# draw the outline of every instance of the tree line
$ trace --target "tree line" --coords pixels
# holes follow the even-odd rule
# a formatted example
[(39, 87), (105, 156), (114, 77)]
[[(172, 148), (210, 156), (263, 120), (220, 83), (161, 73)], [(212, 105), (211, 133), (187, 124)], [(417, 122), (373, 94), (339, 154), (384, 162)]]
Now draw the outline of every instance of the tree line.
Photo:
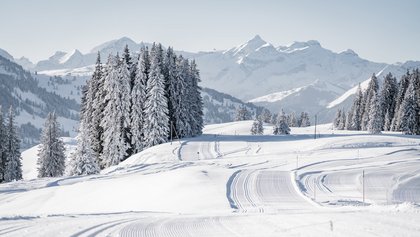
[(20, 140), (18, 135), (16, 126), (15, 121), (15, 115), (13, 107), (10, 107), (9, 111), (7, 115), (7, 119), (4, 119), (1, 107), (0, 105), (0, 182), (8, 182), (22, 179), (22, 168), (20, 148)]
[(143, 46), (138, 54), (132, 54), (126, 45), (122, 57), (109, 55), (106, 63), (102, 65), (99, 52), (94, 72), (83, 91), (80, 118), (81, 116), (77, 147), (71, 162), (70, 174), (75, 175), (98, 173), (99, 170), (119, 163), (131, 155), (139, 152), (146, 148), (163, 143), (174, 137), (179, 138), (196, 136), (202, 134), (203, 122), (203, 105), (199, 85), (200, 77), (195, 61), (186, 59), (182, 56), (175, 53), (171, 47), (165, 50), (161, 45), (153, 43), (150, 50)]
[(363, 92), (359, 83), (359, 85), (350, 111), (346, 113), (343, 108), (338, 110), (332, 125), (337, 129), (341, 130), (345, 129), (350, 130), (361, 130), (368, 131), (373, 134), (381, 133), (381, 131), (399, 131), (409, 135), (420, 134), (420, 74), (418, 68), (404, 74), (399, 81), (389, 72), (385, 77), (382, 87), (379, 86), (378, 79), (374, 73), (369, 82), (367, 89)]

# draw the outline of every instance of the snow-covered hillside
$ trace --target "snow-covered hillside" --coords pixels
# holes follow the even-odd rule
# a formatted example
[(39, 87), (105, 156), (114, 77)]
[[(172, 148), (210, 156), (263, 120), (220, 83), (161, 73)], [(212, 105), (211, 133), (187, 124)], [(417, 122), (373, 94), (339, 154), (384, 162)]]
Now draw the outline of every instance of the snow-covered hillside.
[[(329, 124), (316, 127), (321, 137), (313, 139), (314, 127), (293, 128), (291, 136), (251, 136), (249, 131), (252, 121), (207, 125), (202, 136), (163, 144), (153, 147), (131, 157), (117, 166), (108, 168), (98, 175), (91, 176), (33, 179), (0, 185), (0, 234), (7, 236), (213, 236), (418, 236), (420, 232), (418, 225), (420, 218), (419, 162), (420, 137), (388, 133), (381, 135), (369, 135), (363, 132), (332, 131)], [(30, 165), (29, 159), (36, 158), (25, 154), (24, 165)], [(272, 126), (265, 124), (265, 134), (271, 134)], [(34, 169), (33, 165), (24, 169)]]
[[(16, 112), (16, 120), (21, 138), (23, 147), (27, 147), (37, 143), (40, 135), (40, 130), (44, 124), (44, 120), (48, 112), (55, 111), (62, 126), (62, 131), (68, 135), (75, 136), (74, 132), (78, 122), (79, 106), (77, 100), (80, 100), (80, 85), (76, 78), (49, 78), (41, 75), (37, 76), (26, 71), (20, 66), (12, 61), (0, 56), (0, 104), (4, 113), (12, 105)], [(71, 87), (79, 85), (79, 88), (60, 87), (66, 82), (71, 82)], [(75, 95), (71, 96), (72, 92)]]

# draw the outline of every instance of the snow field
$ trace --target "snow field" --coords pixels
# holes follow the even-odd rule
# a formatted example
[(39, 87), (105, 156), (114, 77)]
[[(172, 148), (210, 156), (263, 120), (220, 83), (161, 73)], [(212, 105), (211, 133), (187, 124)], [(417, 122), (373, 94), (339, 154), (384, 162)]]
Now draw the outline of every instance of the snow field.
[[(378, 236), (415, 236), (420, 234), (420, 210), (418, 206), (420, 195), (419, 137), (390, 133), (375, 136), (362, 132), (332, 131), (329, 125), (316, 126), (320, 134), (320, 139), (313, 139), (314, 127), (293, 128), (291, 136), (249, 136), (252, 121), (238, 122), (206, 126), (203, 136), (163, 144), (153, 147), (131, 157), (117, 166), (111, 167), (94, 176), (68, 177), (45, 179), (33, 179), (0, 185), (0, 235), (11, 236), (74, 236)], [(33, 151), (28, 150), (24, 155), (24, 174), (34, 173)], [(365, 203), (361, 203), (363, 190), (361, 174), (365, 171)], [(272, 127), (265, 124), (265, 134), (271, 134)]]

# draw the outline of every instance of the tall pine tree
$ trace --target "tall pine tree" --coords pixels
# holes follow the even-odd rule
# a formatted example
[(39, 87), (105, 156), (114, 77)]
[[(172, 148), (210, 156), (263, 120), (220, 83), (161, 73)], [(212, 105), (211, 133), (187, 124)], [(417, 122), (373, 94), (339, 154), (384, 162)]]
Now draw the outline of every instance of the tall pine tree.
[(393, 116), (394, 118), (396, 102), (396, 97), (398, 92), (398, 88), (397, 81), (395, 77), (393, 77), (391, 73), (388, 73), (385, 78), (383, 86), (381, 90), (380, 97), (379, 101), (380, 101), (381, 112), (380, 117), (384, 118), (383, 123), (383, 130), (387, 131), (390, 130)]
[(57, 120), (55, 113), (49, 113), (42, 132), (41, 139), (41, 143), (38, 154), (38, 177), (54, 177), (63, 176), (65, 169), (65, 149), (63, 141), (60, 138), (60, 126)]
[(8, 117), (8, 123), (6, 127), (6, 151), (7, 157), (4, 174), (4, 181), (8, 182), (22, 179), (22, 168), (20, 148), (20, 140), (17, 133), (16, 129), (15, 120), (15, 116), (14, 111), (12, 107), (10, 107)]
[[(104, 84), (104, 88), (106, 91), (106, 97), (107, 103), (104, 109), (104, 117), (101, 122), (101, 126), (104, 130), (103, 137), (103, 152), (101, 156), (101, 167), (108, 167), (113, 165), (117, 165), (120, 161), (124, 160), (128, 155), (127, 150), (131, 147), (126, 143), (125, 131), (125, 127), (128, 123), (129, 116), (127, 116), (129, 105), (126, 100), (128, 96), (127, 87), (127, 82), (119, 69), (127, 71), (125, 61), (121, 62), (119, 57), (114, 57), (110, 56), (107, 65), (107, 71)], [(121, 69), (122, 65), (126, 69)], [(124, 95), (121, 93), (127, 93)]]
[(88, 135), (86, 132), (88, 131), (82, 121), (80, 125), (78, 137), (77, 147), (75, 152), (72, 156), (70, 163), (69, 171), (69, 175), (73, 176), (76, 175), (86, 175), (95, 174), (99, 173), (100, 169), (96, 159), (95, 154), (91, 146), (91, 142)]
[(168, 110), (168, 106), (167, 99), (165, 95), (165, 90), (164, 77), (161, 70), (161, 51), (160, 47), (153, 44), (151, 51), (151, 61), (149, 78), (147, 84), (146, 90), (147, 96), (145, 111), (146, 116), (145, 127), (145, 146), (150, 147), (167, 141), (169, 130), (168, 124), (169, 124)]
[(131, 131), (132, 139), (131, 141), (133, 153), (137, 153), (143, 150), (145, 146), (145, 142), (144, 135), (145, 135), (144, 126), (146, 118), (145, 117), (146, 95), (146, 87), (149, 75), (150, 65), (148, 49), (143, 46), (140, 51), (140, 56), (137, 67), (136, 76), (134, 81), (133, 88), (131, 94), (132, 105), (131, 118)]
[(410, 81), (409, 87), (408, 87), (403, 101), (401, 104), (399, 113), (400, 115), (400, 120), (399, 118), (400, 123), (398, 127), (406, 134), (411, 135), (416, 134), (418, 130), (419, 130), (418, 125), (417, 117), (420, 110), (419, 105), (416, 101), (416, 90), (414, 81)]
[(362, 117), (362, 122), (361, 126), (362, 130), (367, 130), (369, 121), (370, 119), (370, 108), (371, 102), (375, 94), (377, 94), (379, 89), (379, 85), (378, 80), (375, 74), (373, 74), (371, 78), (367, 89), (365, 93), (364, 100), (363, 112)]

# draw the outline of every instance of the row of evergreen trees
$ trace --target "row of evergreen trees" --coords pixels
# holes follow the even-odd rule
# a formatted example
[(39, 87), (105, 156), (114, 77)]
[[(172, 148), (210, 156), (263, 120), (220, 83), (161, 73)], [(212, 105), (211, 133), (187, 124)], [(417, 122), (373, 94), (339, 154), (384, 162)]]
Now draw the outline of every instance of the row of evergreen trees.
[(370, 80), (368, 87), (364, 93), (359, 85), (352, 107), (347, 114), (344, 109), (338, 110), (334, 122), (334, 127), (338, 129), (357, 130), (366, 130), (374, 134), (384, 131), (401, 131), (407, 134), (420, 134), (420, 74), (417, 68), (410, 73), (409, 71), (403, 75), (398, 83), (396, 78), (390, 73), (385, 76), (381, 89), (377, 78), (374, 74)]
[(139, 152), (146, 148), (165, 142), (172, 137), (182, 138), (201, 135), (203, 126), (203, 104), (198, 84), (200, 80), (196, 63), (175, 54), (172, 48), (165, 49), (159, 44), (153, 44), (150, 50), (146, 47), (141, 48), (139, 54), (131, 54), (126, 46), (122, 57), (109, 55), (107, 62), (103, 65), (98, 54), (96, 66), (94, 73), (83, 92), (78, 144), (72, 163), (71, 174), (75, 175), (96, 173), (101, 169), (117, 164), (131, 155)]
[(20, 147), (20, 140), (18, 136), (16, 127), (15, 122), (15, 116), (13, 108), (14, 107), (10, 107), (6, 121), (3, 117), (1, 106), (0, 107), (0, 182), (8, 182), (22, 179), (22, 169)]
[(287, 114), (282, 110), (281, 113), (272, 115), (270, 111), (266, 109), (263, 109), (262, 113), (256, 117), (252, 125), (251, 130), (251, 135), (262, 135), (264, 132), (263, 123), (271, 123), (274, 125), (273, 132), (274, 135), (286, 135), (290, 134), (290, 127), (306, 127), (310, 126), (309, 116), (307, 112), (302, 112), (300, 118), (296, 118), (295, 113)]

